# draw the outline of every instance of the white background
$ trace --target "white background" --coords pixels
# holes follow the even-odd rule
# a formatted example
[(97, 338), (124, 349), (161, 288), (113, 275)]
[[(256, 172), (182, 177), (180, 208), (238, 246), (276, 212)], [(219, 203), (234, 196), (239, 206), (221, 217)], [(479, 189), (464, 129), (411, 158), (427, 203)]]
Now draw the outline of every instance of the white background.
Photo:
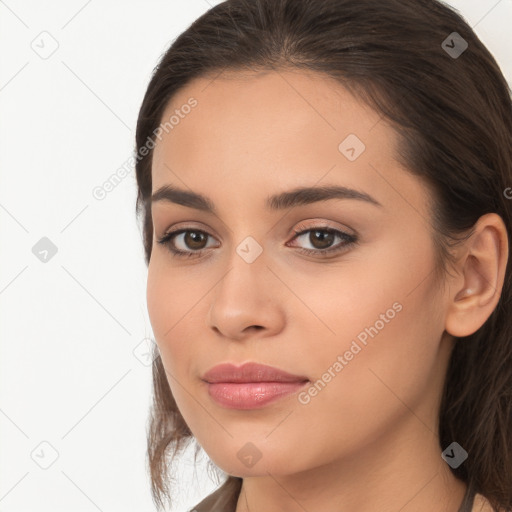
[[(0, 223), (2, 237), (0, 255), (0, 364), (0, 512), (42, 511), (154, 511), (146, 468), (146, 428), (151, 392), (151, 369), (135, 356), (143, 358), (144, 346), (140, 342), (153, 336), (146, 309), (145, 282), (147, 273), (143, 257), (142, 236), (135, 217), (136, 184), (133, 171), (101, 201), (92, 196), (93, 187), (101, 186), (132, 154), (137, 113), (153, 68), (170, 43), (197, 18), (217, 2), (202, 0), (153, 0), (149, 1), (79, 0), (65, 1), (0, 0)], [(449, 2), (460, 11), (495, 56), (508, 82), (512, 83), (512, 0), (461, 0)], [(195, 476), (191, 460), (184, 458), (175, 512), (189, 509), (218, 485), (205, 474), (205, 463), (199, 464)], [(57, 247), (57, 253), (44, 264), (32, 253), (32, 247), (45, 236)], [(59, 47), (49, 58), (42, 59), (32, 47), (52, 48), (52, 44)], [(45, 470), (39, 466), (51, 464), (54, 449), (59, 457)]]

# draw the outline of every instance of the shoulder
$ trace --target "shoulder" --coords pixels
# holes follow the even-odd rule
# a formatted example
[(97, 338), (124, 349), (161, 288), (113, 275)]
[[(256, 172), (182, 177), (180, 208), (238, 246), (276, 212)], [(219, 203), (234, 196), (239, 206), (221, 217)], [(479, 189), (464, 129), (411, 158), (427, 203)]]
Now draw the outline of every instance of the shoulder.
[(190, 512), (235, 512), (240, 490), (241, 489), (242, 479), (234, 477), (228, 477), (224, 484), (209, 495), (194, 507)]
[[(487, 498), (486, 498), (481, 494), (477, 493), (475, 496), (472, 511), (470, 512), (495, 512), (493, 508)], [(500, 509), (500, 512), (507, 512), (503, 509)]]
[[(190, 512), (235, 512), (242, 481), (242, 479), (230, 477), (226, 482), (195, 506)], [(490, 503), (483, 495), (476, 493), (471, 512), (495, 512)], [(500, 512), (507, 512), (501, 509)]]

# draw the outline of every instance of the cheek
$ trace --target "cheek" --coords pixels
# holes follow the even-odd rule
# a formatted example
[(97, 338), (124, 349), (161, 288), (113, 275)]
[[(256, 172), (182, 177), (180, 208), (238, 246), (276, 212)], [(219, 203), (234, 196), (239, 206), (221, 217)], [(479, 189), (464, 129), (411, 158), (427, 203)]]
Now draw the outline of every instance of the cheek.
[[(338, 447), (332, 456), (347, 455), (392, 432), (401, 419), (407, 417), (425, 400), (429, 402), (434, 380), (433, 375), (437, 367), (438, 346), (428, 309), (428, 304), (424, 301), (428, 296), (423, 288), (415, 298), (411, 296), (401, 301), (402, 309), (394, 311), (394, 317), (380, 323), (375, 322), (376, 316), (360, 325), (353, 325), (348, 321), (352, 333), (364, 334), (365, 343), (361, 342), (362, 337), (343, 335), (346, 324), (340, 317), (334, 327), (340, 334), (337, 343), (331, 343), (319, 354), (312, 353), (310, 363), (316, 370), (316, 380), (302, 397), (294, 418), (299, 434), (301, 425), (307, 425), (315, 434), (315, 440), (328, 439), (330, 445)], [(373, 313), (385, 313), (389, 301), (385, 300)], [(306, 456), (317, 459), (316, 447)]]
[(148, 273), (146, 295), (148, 312), (154, 335), (158, 344), (161, 345), (165, 333), (172, 325), (169, 315), (173, 310), (171, 303), (173, 295), (172, 290), (168, 285), (168, 280), (162, 272), (155, 254), (153, 254), (148, 269)]
[(187, 423), (191, 414), (188, 412), (196, 402), (189, 397), (197, 391), (195, 387), (199, 385), (197, 361), (204, 352), (205, 326), (205, 303), (208, 299), (208, 292), (211, 288), (211, 283), (203, 279), (193, 276), (194, 270), (190, 268), (178, 270), (169, 266), (164, 255), (160, 254), (149, 262), (147, 284), (147, 308), (154, 336), (160, 352), (170, 388), (174, 398), (183, 416), (188, 416)]
[(184, 296), (191, 287), (185, 287), (180, 286), (170, 272), (164, 268), (156, 258), (151, 261), (148, 269), (147, 290), (146, 296), (148, 312), (154, 336), (160, 352), (168, 383), (175, 401), (182, 415), (190, 419), (191, 414), (188, 410), (187, 396), (182, 393), (183, 386), (188, 387), (188, 370), (192, 356), (190, 352), (190, 345), (184, 337), (184, 328), (189, 320), (191, 300)]
[[(162, 355), (165, 367), (174, 373), (180, 369), (186, 359), (183, 350), (188, 343), (182, 343), (185, 326), (190, 325), (190, 318), (194, 313), (193, 305), (200, 299), (200, 293), (192, 291), (197, 287), (192, 286), (190, 282), (186, 285), (183, 271), (179, 274), (173, 272), (168, 269), (160, 256), (151, 259), (148, 270), (147, 287), (146, 294), (148, 313), (156, 342)], [(180, 368), (174, 365), (174, 361), (180, 361)]]
[[(338, 264), (320, 266), (309, 272), (297, 272), (293, 269), (283, 268), (281, 272), (289, 283), (293, 283), (293, 292), (302, 302), (290, 302), (291, 324), (299, 326), (302, 333), (305, 327), (308, 338), (304, 342), (321, 343), (322, 347), (331, 347), (337, 351), (349, 350), (352, 340), (357, 338), (363, 343), (372, 339), (384, 339), (397, 329), (401, 332), (410, 328), (412, 333), (418, 326), (419, 318), (423, 313), (427, 317), (433, 313), (425, 311), (425, 305), (434, 298), (430, 287), (433, 258), (430, 239), (426, 236), (407, 242), (407, 233), (403, 233), (402, 238), (389, 236), (387, 240), (369, 247), (363, 247)], [(316, 350), (312, 352), (320, 358), (324, 352)], [(398, 343), (404, 338), (397, 333)]]
[[(319, 436), (337, 440), (340, 447), (361, 445), (378, 435), (392, 428), (400, 415), (408, 414), (423, 398), (429, 400), (436, 374), (439, 370), (439, 340), (443, 330), (443, 323), (431, 275), (433, 260), (429, 255), (430, 247), (426, 239), (424, 246), (418, 245), (414, 254), (406, 254), (390, 249), (381, 253), (373, 262), (353, 263), (348, 273), (340, 272), (338, 280), (323, 280), (321, 293), (310, 286), (306, 302), (329, 329), (321, 329), (324, 335), (315, 339), (322, 349), (308, 351), (309, 366), (315, 378), (313, 385), (303, 394), (296, 418), (297, 424), (311, 423)], [(313, 319), (319, 333), (321, 324)], [(307, 282), (303, 282), (305, 294)]]

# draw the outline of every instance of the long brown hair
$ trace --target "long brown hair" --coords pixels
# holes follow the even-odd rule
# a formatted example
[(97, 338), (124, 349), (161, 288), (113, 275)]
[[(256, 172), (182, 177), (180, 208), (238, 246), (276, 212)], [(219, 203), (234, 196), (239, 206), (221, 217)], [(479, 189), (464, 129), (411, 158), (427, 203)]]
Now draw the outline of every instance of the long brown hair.
[[(423, 179), (435, 191), (432, 209), (433, 241), (441, 272), (445, 272), (450, 261), (449, 247), (470, 231), (480, 216), (492, 211), (501, 216), (507, 228), (508, 238), (512, 239), (511, 197), (512, 177), (512, 114), (511, 91), (495, 59), (456, 10), (435, 0), (227, 0), (208, 10), (173, 42), (155, 69), (141, 106), (136, 131), (138, 197), (135, 211), (142, 219), (145, 260), (149, 265), (153, 239), (150, 205), (152, 146), (165, 109), (175, 93), (196, 77), (215, 77), (225, 70), (243, 72), (269, 71), (289, 68), (315, 71), (335, 79), (386, 118), (395, 129), (400, 144), (397, 159), (414, 175)], [(511, 264), (509, 258), (501, 297), (491, 316), (477, 332), (464, 338), (457, 338), (448, 369), (439, 414), (439, 439), (442, 450), (455, 440), (469, 453), (469, 458), (453, 472), (473, 491), (485, 495), (494, 507), (512, 508), (512, 341)], [(153, 367), (153, 403), (149, 418), (148, 459), (154, 503), (161, 508), (166, 497), (170, 502), (168, 465), (193, 437), (173, 399), (161, 359), (156, 351)], [(228, 476), (235, 486), (239, 478)]]

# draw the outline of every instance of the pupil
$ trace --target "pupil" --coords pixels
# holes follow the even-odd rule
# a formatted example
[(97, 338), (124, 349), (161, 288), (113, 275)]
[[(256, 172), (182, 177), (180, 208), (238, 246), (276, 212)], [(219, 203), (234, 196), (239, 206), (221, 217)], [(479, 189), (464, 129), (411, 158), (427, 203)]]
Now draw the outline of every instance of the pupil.
[[(317, 242), (320, 241), (321, 243), (319, 248), (324, 248), (329, 246), (332, 242), (332, 238), (335, 234), (324, 231), (315, 231), (310, 234), (312, 234), (314, 238), (313, 242)], [(315, 243), (312, 243), (313, 246), (316, 246)], [(323, 243), (323, 242), (327, 242), (328, 243)]]
[[(189, 247), (194, 248), (201, 248), (200, 246), (201, 242), (201, 238), (205, 238), (203, 233), (193, 232), (187, 232), (185, 238), (185, 242)], [(194, 246), (198, 241), (199, 243), (199, 247)]]

